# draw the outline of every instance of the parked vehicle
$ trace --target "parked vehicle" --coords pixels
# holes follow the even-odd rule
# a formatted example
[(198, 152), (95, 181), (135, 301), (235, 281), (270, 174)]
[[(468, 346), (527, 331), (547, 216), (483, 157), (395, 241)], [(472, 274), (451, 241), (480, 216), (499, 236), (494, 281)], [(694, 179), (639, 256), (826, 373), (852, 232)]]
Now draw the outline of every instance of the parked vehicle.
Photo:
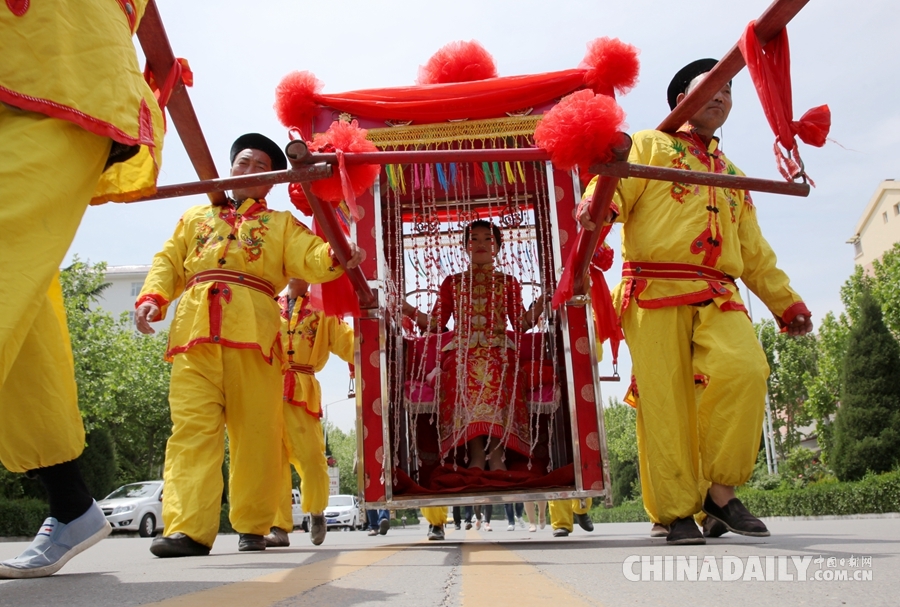
[(357, 497), (352, 495), (340, 494), (330, 496), (328, 502), (325, 512), (326, 524), (328, 528), (342, 528), (350, 530), (362, 529), (366, 526), (364, 512), (362, 511)]
[(303, 511), (301, 505), (301, 495), (299, 489), (292, 489), (292, 518), (294, 528), (301, 528), (304, 532), (309, 532), (309, 513)]
[(98, 503), (108, 521), (115, 530), (138, 531), (141, 537), (151, 537), (163, 529), (162, 514), (163, 480), (158, 480), (128, 484), (118, 488)]

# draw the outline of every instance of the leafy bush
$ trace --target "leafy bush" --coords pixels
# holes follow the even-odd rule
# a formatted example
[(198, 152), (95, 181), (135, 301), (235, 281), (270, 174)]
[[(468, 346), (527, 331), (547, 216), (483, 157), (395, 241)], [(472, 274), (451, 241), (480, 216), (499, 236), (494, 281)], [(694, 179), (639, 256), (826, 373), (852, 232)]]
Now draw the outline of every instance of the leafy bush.
[(220, 512), (220, 523), (218, 533), (221, 534), (234, 534), (236, 532), (231, 525), (229, 516), (230, 512), (230, 507), (228, 503), (223, 503)]
[(592, 521), (599, 523), (647, 522), (649, 522), (649, 518), (640, 501), (635, 502), (627, 502), (620, 506), (606, 509), (602, 506), (596, 506), (591, 509), (589, 513)]
[(858, 482), (838, 482), (827, 477), (820, 481), (799, 489), (781, 489), (772, 491), (744, 488), (738, 490), (738, 496), (751, 512), (758, 516), (794, 516), (847, 515), (869, 513), (900, 512), (900, 470), (880, 475), (868, 475)]
[(45, 502), (35, 499), (22, 499), (12, 500), (0, 499), (0, 537), (32, 537), (38, 530), (48, 514), (48, 506)]

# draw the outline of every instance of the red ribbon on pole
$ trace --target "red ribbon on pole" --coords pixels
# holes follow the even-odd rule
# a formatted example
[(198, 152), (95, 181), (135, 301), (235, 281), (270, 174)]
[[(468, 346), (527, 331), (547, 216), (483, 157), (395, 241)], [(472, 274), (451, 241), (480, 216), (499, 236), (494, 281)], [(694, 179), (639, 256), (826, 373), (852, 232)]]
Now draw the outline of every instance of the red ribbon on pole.
[[(810, 109), (797, 121), (793, 121), (793, 114), (789, 43), (786, 28), (782, 28), (763, 48), (755, 32), (755, 21), (751, 20), (738, 43), (768, 121), (776, 137), (775, 151), (781, 173), (788, 181), (804, 174), (795, 137), (799, 136), (804, 143), (821, 148), (826, 141), (831, 125), (831, 114), (827, 104)], [(787, 156), (778, 146), (787, 151)]]

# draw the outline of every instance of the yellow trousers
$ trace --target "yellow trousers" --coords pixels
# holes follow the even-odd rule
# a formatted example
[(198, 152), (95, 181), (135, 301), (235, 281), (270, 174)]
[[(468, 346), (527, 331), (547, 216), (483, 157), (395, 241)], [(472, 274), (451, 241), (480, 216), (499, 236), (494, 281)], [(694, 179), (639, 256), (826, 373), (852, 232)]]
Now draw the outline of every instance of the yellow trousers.
[(281, 497), (274, 526), (290, 531), (293, 527), (291, 504), (291, 464), (295, 467), (301, 479), (301, 506), (304, 512), (321, 515), (328, 503), (330, 481), (325, 453), (325, 444), (321, 420), (307, 413), (305, 408), (285, 403), (283, 407), (284, 419), (284, 429), (281, 477)]
[(582, 500), (578, 499), (564, 500), (554, 500), (549, 502), (549, 509), (551, 525), (553, 529), (557, 529), (562, 528), (567, 530), (571, 533), (573, 529), (574, 514), (586, 514), (592, 505), (592, 498), (586, 498), (582, 506)]
[(0, 462), (12, 472), (24, 472), (77, 459), (84, 447), (84, 431), (78, 406), (72, 354), (58, 275), (59, 268), (95, 189), (110, 150), (111, 140), (91, 133), (71, 123), (35, 113), (17, 110), (0, 103), (0, 223), (3, 227), (0, 251), (0, 422)]
[[(637, 437), (642, 456), (642, 486), (649, 512), (655, 512), (661, 524), (668, 525), (676, 519), (691, 516), (701, 510), (702, 498), (699, 488), (702, 479), (729, 486), (739, 486), (749, 479), (756, 459), (761, 431), (768, 370), (767, 362), (747, 316), (739, 312), (723, 312), (714, 304), (703, 306), (680, 306), (656, 309), (642, 309), (635, 304), (628, 307), (622, 317), (624, 333), (631, 353), (640, 396), (637, 418)], [(710, 378), (708, 384), (697, 403), (694, 380), (695, 371)]]
[(279, 363), (267, 364), (258, 351), (223, 347), (213, 344), (199, 344), (174, 357), (169, 394), (173, 431), (167, 444), (164, 477), (163, 519), (166, 535), (182, 532), (201, 544), (212, 546), (218, 530), (223, 482), (221, 470), (224, 457), (224, 434), (227, 425), (230, 454), (229, 480), (230, 522), (237, 532), (263, 535), (268, 533), (275, 517), (282, 491), (280, 482), (283, 422)]
[(421, 508), (422, 514), (429, 524), (436, 526), (444, 526), (447, 520), (447, 506), (439, 506), (437, 507), (425, 507)]

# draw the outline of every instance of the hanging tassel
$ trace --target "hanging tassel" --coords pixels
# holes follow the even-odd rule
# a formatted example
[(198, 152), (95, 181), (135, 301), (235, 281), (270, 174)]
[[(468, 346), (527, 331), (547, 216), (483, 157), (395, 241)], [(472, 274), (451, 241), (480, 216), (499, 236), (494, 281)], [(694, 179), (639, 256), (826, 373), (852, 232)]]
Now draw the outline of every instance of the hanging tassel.
[(424, 167), (424, 172), (423, 183), (424, 187), (430, 189), (434, 189), (432, 174), (432, 165), (427, 163)]
[(397, 171), (399, 175), (400, 188), (401, 194), (406, 194), (405, 172), (402, 165), (396, 165)]
[(483, 162), (482, 167), (485, 183), (485, 184), (489, 186), (493, 184), (493, 177), (490, 166), (487, 162)]
[(524, 166), (522, 162), (517, 161), (516, 164), (518, 171), (521, 183), (526, 183), (526, 179), (525, 175)]
[(390, 165), (386, 165), (385, 170), (387, 178), (389, 189), (396, 189), (396, 179), (394, 173), (394, 166), (389, 164)]
[(412, 167), (413, 173), (413, 187), (414, 191), (421, 190), (421, 184), (419, 178), (419, 165), (415, 163)]
[(476, 187), (484, 187), (486, 184), (486, 179), (484, 171), (482, 166), (477, 163), (471, 163), (472, 175), (472, 179)]
[(450, 163), (449, 168), (450, 166), (450, 180), (451, 184), (455, 186), (457, 184), (457, 180), (458, 172), (456, 163)]
[(499, 163), (495, 161), (496, 162), (492, 162), (493, 173), (493, 177), (495, 181), (495, 184), (499, 186), (503, 184), (503, 180), (500, 172)]
[(443, 164), (439, 163), (435, 165), (437, 173), (437, 177), (440, 184), (444, 192), (449, 192), (449, 187), (448, 182), (442, 165)]
[(506, 174), (507, 183), (512, 184), (516, 184), (516, 178), (514, 173), (510, 162), (504, 162), (504, 166)]

